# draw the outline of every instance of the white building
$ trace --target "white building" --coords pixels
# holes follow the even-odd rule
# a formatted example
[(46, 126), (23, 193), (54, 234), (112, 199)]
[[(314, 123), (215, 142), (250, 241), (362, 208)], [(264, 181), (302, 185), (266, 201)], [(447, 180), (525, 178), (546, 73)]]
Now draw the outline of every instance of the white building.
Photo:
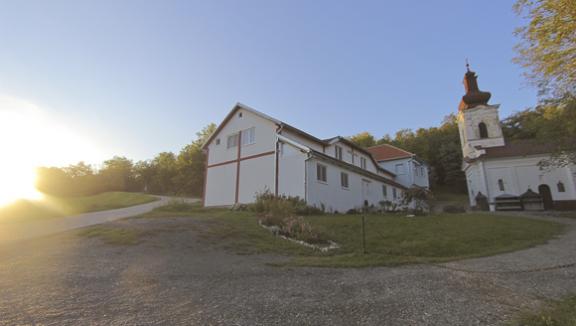
[(415, 154), (388, 144), (383, 144), (367, 148), (367, 149), (378, 163), (381, 167), (396, 174), (396, 181), (408, 188), (416, 186), (422, 188), (429, 189), (429, 169), (427, 164), (416, 156)]
[(342, 137), (338, 137), (322, 140), (287, 124), (241, 104), (237, 104), (203, 146), (207, 154), (206, 172), (203, 202), (205, 206), (228, 206), (254, 202), (257, 194), (266, 191), (279, 195), (296, 196), (304, 199), (309, 205), (323, 208), (329, 212), (344, 212), (354, 208), (359, 208), (366, 204), (378, 207), (382, 201), (400, 204), (402, 193), (406, 188), (395, 180), (396, 175), (379, 166), (369, 152), (359, 147)]
[(491, 211), (497, 208), (495, 203), (503, 199), (509, 198), (513, 201), (524, 194), (529, 190), (540, 195), (545, 209), (576, 209), (576, 169), (575, 165), (547, 170), (541, 169), (538, 164), (542, 160), (550, 157), (550, 147), (543, 144), (529, 141), (507, 142), (504, 137), (500, 124), (498, 111), (499, 105), (493, 105), (487, 104), (491, 93), (479, 91), (476, 74), (468, 69), (465, 75), (464, 81), (466, 92), (462, 99), (459, 107), (458, 120), (463, 156), (463, 170), (466, 176), (470, 202), (470, 206), (478, 206), (481, 199), (486, 197)]

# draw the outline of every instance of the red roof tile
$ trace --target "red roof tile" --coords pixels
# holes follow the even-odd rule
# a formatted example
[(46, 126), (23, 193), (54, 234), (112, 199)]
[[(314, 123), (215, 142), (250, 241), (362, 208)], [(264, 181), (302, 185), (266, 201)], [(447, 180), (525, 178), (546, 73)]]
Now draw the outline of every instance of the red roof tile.
[(410, 157), (414, 156), (414, 154), (391, 145), (387, 144), (381, 144), (383, 145), (374, 146), (367, 149), (372, 155), (376, 161), (385, 161), (394, 159), (398, 159)]
[(505, 146), (485, 148), (486, 153), (482, 157), (490, 158), (509, 157), (543, 154), (551, 153), (554, 149), (554, 145), (545, 143), (538, 142), (531, 140), (520, 140), (509, 143), (506, 143)]

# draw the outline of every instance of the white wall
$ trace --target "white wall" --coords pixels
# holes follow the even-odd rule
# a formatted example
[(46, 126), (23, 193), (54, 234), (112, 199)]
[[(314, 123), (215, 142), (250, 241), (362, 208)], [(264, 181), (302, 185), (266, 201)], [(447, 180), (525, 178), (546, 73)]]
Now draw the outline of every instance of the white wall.
[[(489, 147), (500, 146), (504, 146), (504, 140), (499, 120), (498, 107), (497, 105), (480, 105), (476, 107), (460, 111), (458, 117), (458, 123), (462, 148), (464, 157), (474, 157), (475, 146)], [(480, 137), (478, 125), (482, 122), (486, 123), (488, 134), (488, 138), (482, 139)]]
[(287, 143), (283, 143), (279, 155), (278, 170), (279, 168), (278, 183), (278, 195), (284, 195), (298, 197), (305, 199), (305, 161), (307, 157), (307, 154), (302, 152), (297, 148)]
[(281, 130), (281, 135), (291, 139), (301, 144), (317, 151), (321, 153), (324, 151), (322, 144), (319, 143), (301, 135), (296, 133), (289, 130)]
[[(573, 184), (573, 178), (568, 167), (552, 169), (551, 171), (540, 170), (537, 164), (547, 156), (530, 156), (530, 157), (493, 160), (484, 160), (486, 175), (491, 201), (496, 197), (503, 194), (521, 195), (529, 188), (536, 192), (541, 184), (545, 184), (549, 186), (552, 194), (553, 200), (571, 200), (576, 199), (576, 190)], [(558, 192), (557, 182), (563, 181), (566, 191), (564, 192)], [(504, 180), (505, 191), (500, 191), (498, 187), (498, 179)]]
[(234, 204), (235, 198), (236, 176), (236, 164), (227, 164), (220, 166), (212, 167), (207, 170), (207, 176), (204, 203), (205, 206), (225, 206)]
[(275, 172), (275, 154), (265, 156), (247, 160), (240, 161), (239, 199), (238, 197), (239, 203), (251, 203), (255, 201), (257, 194), (268, 190), (273, 193), (274, 192)]
[[(331, 212), (337, 211), (343, 213), (353, 208), (361, 208), (364, 204), (365, 199), (370, 204), (380, 208), (380, 201), (385, 200), (394, 201), (399, 204), (402, 196), (400, 189), (397, 189), (397, 200), (392, 199), (393, 191), (394, 186), (388, 185), (388, 196), (384, 198), (382, 187), (383, 183), (344, 169), (326, 162), (313, 158), (308, 161), (306, 165), (307, 171), (306, 185), (307, 189), (307, 201), (309, 205), (320, 207), (324, 205), (326, 211)], [(327, 166), (327, 182), (318, 181), (316, 173), (318, 163)], [(341, 186), (340, 172), (348, 173), (349, 177), (349, 188), (346, 189)], [(368, 194), (363, 193), (362, 184), (362, 179), (371, 181)]]

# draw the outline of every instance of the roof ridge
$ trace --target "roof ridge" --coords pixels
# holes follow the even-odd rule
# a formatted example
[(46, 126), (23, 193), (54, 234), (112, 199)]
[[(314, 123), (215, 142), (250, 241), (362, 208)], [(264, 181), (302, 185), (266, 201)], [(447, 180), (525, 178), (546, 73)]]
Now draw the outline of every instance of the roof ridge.
[(415, 155), (414, 153), (410, 152), (398, 147), (391, 144), (384, 143), (382, 144), (377, 145), (369, 147), (368, 148), (368, 149), (373, 148), (381, 147), (382, 146), (386, 146), (391, 147), (395, 149), (399, 150), (411, 155)]

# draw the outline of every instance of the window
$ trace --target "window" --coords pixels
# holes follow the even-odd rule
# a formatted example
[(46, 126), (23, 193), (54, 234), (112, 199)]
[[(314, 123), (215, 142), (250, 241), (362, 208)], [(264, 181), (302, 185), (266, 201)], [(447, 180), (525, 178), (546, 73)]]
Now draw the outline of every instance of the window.
[(422, 176), (426, 175), (424, 174), (425, 170), (424, 172), (424, 167), (420, 167), (420, 175)]
[(351, 158), (352, 156), (352, 164), (355, 164), (356, 157), (357, 155), (353, 153), (352, 152)]
[(253, 127), (242, 131), (242, 145), (244, 146), (252, 144), (256, 143), (255, 142), (255, 127)]
[(335, 158), (339, 160), (342, 160), (342, 148), (339, 146), (335, 146)]
[(220, 145), (221, 141), (220, 142), (220, 138), (217, 138), (215, 142), (217, 144), (215, 145)]
[(232, 135), (230, 135), (228, 136), (227, 141), (227, 146), (228, 150), (230, 148), (236, 147), (238, 145), (238, 141), (239, 135), (240, 134), (236, 133)]
[(360, 159), (361, 167), (362, 169), (366, 169), (367, 161), (365, 157), (361, 157)]
[(348, 174), (343, 172), (341, 172), (341, 185), (343, 188), (347, 188), (349, 187), (349, 183)]
[(327, 182), (327, 167), (321, 164), (317, 164), (317, 180), (323, 182)]
[(238, 115), (239, 118), (242, 118), (243, 116), (242, 112), (239, 112)]
[(565, 187), (563, 183), (562, 182), (558, 182), (557, 186), (558, 192), (565, 192)]
[(478, 124), (480, 138), (488, 138), (488, 132), (486, 124), (483, 122), (482, 122)]
[(382, 188), (383, 197), (386, 198), (387, 198), (387, 186), (385, 185), (383, 185)]
[(402, 163), (398, 164), (396, 164), (395, 167), (395, 172), (397, 175), (401, 175), (405, 173), (404, 168), (404, 164)]
[(499, 179), (498, 182), (498, 187), (500, 191), (505, 191), (504, 183), (502, 179)]
[(393, 198), (396, 199), (397, 199), (397, 189), (395, 188), (393, 188)]

